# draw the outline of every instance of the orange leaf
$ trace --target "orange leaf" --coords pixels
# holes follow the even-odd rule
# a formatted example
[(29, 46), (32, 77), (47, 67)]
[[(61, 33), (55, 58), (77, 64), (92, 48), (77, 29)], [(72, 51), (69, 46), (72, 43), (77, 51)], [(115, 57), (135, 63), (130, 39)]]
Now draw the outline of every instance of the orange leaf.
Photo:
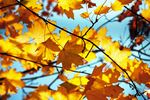
[(49, 38), (44, 42), (43, 41), (43, 45), (48, 48), (54, 51), (60, 51), (60, 50), (57, 44)]
[(49, 90), (47, 86), (43, 85), (44, 86), (39, 86), (35, 91), (31, 92), (30, 93), (30, 94), (26, 96), (25, 100), (48, 100), (50, 98), (51, 94), (51, 90)]
[(84, 18), (88, 18), (89, 17), (89, 13), (88, 12), (84, 12), (79, 15)]
[(94, 13), (98, 15), (103, 14), (105, 14), (109, 11), (110, 7), (100, 5), (100, 6), (97, 7), (94, 11)]
[(1, 90), (4, 92), (0, 92), (1, 95), (3, 95), (7, 93), (8, 92), (12, 94), (12, 93), (16, 93), (17, 91), (17, 87), (22, 88), (24, 87), (24, 83), (21, 79), (23, 75), (20, 73), (15, 71), (17, 70), (14, 69), (9, 69), (11, 70), (7, 70), (4, 72), (0, 71), (0, 78), (4, 78), (2, 81), (2, 86), (1, 84), (0, 88), (4, 90)]

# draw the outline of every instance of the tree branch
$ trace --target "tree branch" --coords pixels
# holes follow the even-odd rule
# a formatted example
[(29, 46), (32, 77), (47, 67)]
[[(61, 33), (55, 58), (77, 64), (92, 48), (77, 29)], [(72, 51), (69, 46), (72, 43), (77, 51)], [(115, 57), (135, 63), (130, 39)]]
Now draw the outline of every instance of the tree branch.
[(143, 17), (143, 16), (136, 13), (127, 7), (125, 5), (124, 8), (125, 8), (135, 15), (141, 18), (147, 22), (150, 23), (150, 21)]
[(0, 7), (0, 9), (8, 8), (9, 7), (14, 6), (20, 4), (16, 2), (17, 3), (7, 5), (7, 6)]

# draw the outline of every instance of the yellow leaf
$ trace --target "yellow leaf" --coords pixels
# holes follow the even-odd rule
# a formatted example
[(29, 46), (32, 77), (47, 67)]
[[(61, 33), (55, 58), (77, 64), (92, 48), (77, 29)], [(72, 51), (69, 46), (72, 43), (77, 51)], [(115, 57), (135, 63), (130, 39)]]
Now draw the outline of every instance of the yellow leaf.
[(35, 91), (31, 92), (30, 93), (28, 96), (26, 96), (25, 100), (48, 100), (50, 98), (51, 94), (51, 90), (49, 90), (47, 86), (43, 85), (44, 86), (39, 86)]
[(123, 10), (122, 9), (124, 5), (122, 4), (120, 4), (122, 3), (117, 0), (114, 0), (116, 1), (112, 4), (111, 5), (112, 10), (117, 11)]
[(64, 87), (63, 86), (59, 87), (57, 91), (52, 93), (52, 96), (54, 100), (77, 100), (82, 99), (81, 96), (82, 98), (82, 94), (80, 92), (72, 91), (66, 91), (68, 90)]
[(145, 2), (150, 8), (150, 1), (149, 0), (145, 0)]
[(108, 12), (110, 8), (110, 7), (105, 6), (101, 5), (97, 7), (94, 11), (94, 13), (98, 15), (103, 14), (109, 13)]
[[(124, 47), (119, 44), (120, 43), (115, 41), (113, 42), (111, 38), (112, 37), (106, 36), (107, 29), (105, 28), (101, 28), (98, 33), (98, 36), (97, 36), (100, 41), (100, 44), (107, 54), (115, 61), (120, 65), (121, 65), (122, 68), (127, 69), (127, 64), (128, 58), (131, 54), (131, 52), (129, 48)], [(113, 64), (113, 63), (109, 58), (105, 56), (105, 60), (111, 62), (115, 67), (116, 65), (117, 64)], [(118, 71), (120, 69), (116, 67)]]
[[(48, 26), (46, 26), (46, 23), (44, 21), (40, 20), (36, 20), (33, 25), (29, 28), (28, 27), (29, 31), (29, 32), (25, 34), (29, 35), (27, 36), (32, 38), (34, 42), (38, 43), (38, 44), (43, 42), (47, 40), (51, 35), (51, 31), (52, 33), (55, 29), (56, 28), (52, 25), (48, 24)], [(55, 22), (51, 21), (51, 22), (55, 24)]]
[(27, 7), (28, 7), (36, 12), (40, 11), (42, 8), (42, 3), (41, 5), (39, 1), (38, 3), (39, 0), (24, 0), (20, 3), (22, 3)]
[(84, 85), (86, 85), (87, 84), (89, 80), (84, 76), (79, 77), (81, 76), (75, 76), (75, 77), (67, 81), (70, 83), (77, 86)]
[(5, 95), (3, 94), (8, 92), (11, 93), (16, 93), (17, 91), (18, 86), (19, 88), (23, 88), (24, 87), (24, 83), (21, 79), (23, 75), (20, 73), (15, 71), (17, 70), (13, 69), (9, 69), (11, 70), (7, 70), (4, 72), (0, 71), (1, 73), (0, 74), (0, 78), (3, 78), (2, 83), (1, 89), (3, 89), (3, 91), (4, 92), (0, 93), (1, 94)]
[(148, 9), (143, 9), (141, 14), (142, 14), (143, 17), (150, 21), (150, 8)]
[(88, 18), (89, 17), (89, 13), (88, 12), (84, 12), (79, 15), (84, 18)]
[(57, 3), (58, 1), (58, 6), (57, 4), (59, 11), (60, 9), (60, 12), (64, 13), (68, 16), (67, 17), (71, 18), (69, 17), (74, 18), (73, 10), (76, 10), (82, 8), (81, 4), (83, 3), (82, 0), (58, 0)]
[(68, 41), (71, 39), (71, 36), (67, 34), (67, 32), (60, 30), (59, 35), (53, 34), (51, 35), (51, 39), (53, 39), (53, 41), (57, 41), (57, 44), (61, 45), (60, 46), (60, 48), (64, 47), (64, 46), (67, 42)]

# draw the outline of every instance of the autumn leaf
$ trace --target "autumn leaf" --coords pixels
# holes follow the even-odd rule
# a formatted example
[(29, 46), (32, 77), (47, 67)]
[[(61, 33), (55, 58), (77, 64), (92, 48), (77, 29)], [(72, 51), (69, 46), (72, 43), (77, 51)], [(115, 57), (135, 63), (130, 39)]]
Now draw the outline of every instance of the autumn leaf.
[[(106, 35), (107, 29), (105, 28), (101, 28), (98, 33), (98, 36), (97, 36), (100, 41), (100, 44), (107, 54), (116, 62), (120, 65), (122, 65), (122, 68), (126, 69), (127, 67), (128, 58), (131, 54), (131, 53), (130, 49), (125, 47), (121, 46), (119, 42), (115, 41), (112, 41), (111, 37), (107, 36)], [(105, 56), (105, 60), (109, 62), (112, 62), (113, 65), (116, 66), (109, 58)], [(116, 67), (118, 71), (122, 71), (121, 70)], [(123, 48), (120, 48), (121, 47)]]
[(12, 66), (13, 62), (13, 59), (11, 57), (7, 56), (2, 56), (2, 60), (0, 62), (2, 66), (2, 67), (7, 68), (8, 66)]
[(23, 88), (25, 84), (24, 83), (21, 79), (23, 76), (20, 72), (16, 72), (16, 70), (14, 69), (9, 69), (11, 70), (1, 71), (0, 72), (0, 78), (3, 78), (2, 83), (0, 86), (1, 89), (0, 90), (2, 90), (0, 93), (1, 95), (5, 95), (7, 93), (12, 93), (10, 94), (15, 93), (17, 92), (17, 90), (18, 86), (19, 88)]
[(135, 43), (139, 45), (144, 41), (144, 36), (142, 35), (137, 37), (136, 36)]
[(134, 0), (117, 0), (123, 4), (128, 4), (132, 2)]
[(120, 94), (117, 99), (111, 99), (114, 100), (137, 100), (135, 96), (130, 95), (126, 96), (124, 94)]
[(89, 13), (88, 12), (84, 12), (79, 15), (83, 18), (88, 18), (89, 17)]
[[(30, 38), (32, 38), (34, 42), (39, 44), (40, 43), (45, 42), (51, 35), (51, 31), (52, 33), (55, 29), (55, 27), (51, 25), (46, 26), (45, 22), (42, 21), (42, 20), (39, 20), (35, 21), (33, 25), (29, 28), (29, 31), (25, 34)], [(55, 22), (51, 21), (51, 22), (55, 24)]]
[(106, 6), (101, 5), (97, 7), (94, 11), (94, 13), (98, 15), (103, 14), (109, 13), (108, 12), (110, 8)]
[(30, 93), (30, 94), (26, 96), (25, 100), (48, 100), (50, 98), (51, 94), (51, 90), (49, 90), (47, 86), (43, 85), (42, 85), (38, 87), (35, 91)]
[(82, 99), (82, 96), (80, 92), (72, 91), (68, 92), (70, 91), (66, 91), (68, 90), (64, 87), (62, 86), (60, 87), (59, 87), (57, 91), (53, 92), (52, 93), (52, 98), (55, 100), (77, 100)]
[(42, 67), (42, 72), (46, 75), (53, 74), (55, 70), (54, 67), (49, 66), (46, 66)]
[(60, 51), (60, 50), (57, 44), (49, 38), (44, 42), (42, 44), (49, 49), (51, 49), (53, 51)]
[(67, 76), (64, 75), (64, 74), (60, 74), (59, 73), (58, 78), (65, 82), (66, 81), (68, 80)]
[(82, 8), (81, 3), (82, 5), (82, 0), (72, 0), (74, 1), (68, 0), (58, 0), (57, 3), (58, 1), (58, 5), (57, 5), (59, 10), (63, 13), (64, 13), (70, 18), (74, 18), (73, 10), (79, 9)]
[(33, 11), (38, 12), (42, 9), (42, 2), (39, 2), (39, 0), (23, 0), (21, 3), (25, 5), (27, 7), (31, 8)]
[(68, 82), (74, 85), (79, 86), (83, 86), (87, 84), (89, 80), (85, 77), (84, 76), (80, 77), (77, 73), (77, 75), (75, 75), (72, 79), (68, 80)]
[(84, 64), (83, 58), (81, 56), (77, 55), (82, 52), (83, 48), (83, 46), (82, 45), (78, 45), (70, 42), (67, 42), (64, 47), (63, 50), (61, 50), (58, 56), (57, 64), (62, 63), (63, 69), (70, 69), (71, 65), (71, 64), (75, 64), (76, 66)]
[(143, 9), (141, 14), (142, 14), (143, 17), (150, 21), (150, 9)]
[(115, 2), (111, 4), (111, 6), (112, 10), (117, 11), (123, 10), (122, 9), (124, 5), (120, 2), (118, 1), (120, 0), (115, 0)]
[(138, 83), (146, 83), (150, 82), (150, 72), (149, 74), (150, 70), (150, 69), (149, 69), (147, 64), (146, 64), (141, 61), (138, 62), (140, 62), (138, 66), (134, 68), (134, 69), (131, 75), (131, 78), (137, 82)]
[(106, 95), (105, 95), (99, 92), (101, 91), (98, 90), (91, 90), (87, 91), (86, 95), (88, 100), (107, 100)]

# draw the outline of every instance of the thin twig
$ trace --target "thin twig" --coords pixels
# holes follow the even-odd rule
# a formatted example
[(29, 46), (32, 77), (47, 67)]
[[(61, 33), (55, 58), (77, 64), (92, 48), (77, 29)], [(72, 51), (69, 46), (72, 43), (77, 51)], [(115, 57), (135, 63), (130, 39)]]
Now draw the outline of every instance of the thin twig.
[(16, 3), (7, 5), (7, 6), (0, 7), (0, 9), (8, 8), (9, 7), (14, 6), (19, 4), (17, 1)]
[(149, 23), (150, 23), (150, 21), (143, 17), (143, 16), (136, 13), (127, 7), (125, 5), (124, 8), (125, 8), (132, 13), (137, 16), (141, 18)]

